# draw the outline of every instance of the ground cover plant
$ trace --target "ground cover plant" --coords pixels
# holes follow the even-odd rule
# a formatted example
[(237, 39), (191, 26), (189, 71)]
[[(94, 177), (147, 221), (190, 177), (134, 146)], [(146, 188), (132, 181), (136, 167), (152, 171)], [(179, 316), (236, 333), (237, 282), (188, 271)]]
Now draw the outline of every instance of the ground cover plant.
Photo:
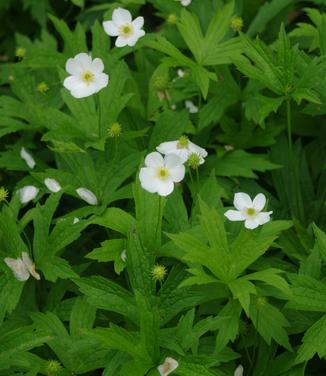
[(0, 5), (0, 60), (0, 375), (207, 376), (293, 376), (326, 374), (326, 172), (326, 5), (324, 0), (120, 0), (1, 0)]

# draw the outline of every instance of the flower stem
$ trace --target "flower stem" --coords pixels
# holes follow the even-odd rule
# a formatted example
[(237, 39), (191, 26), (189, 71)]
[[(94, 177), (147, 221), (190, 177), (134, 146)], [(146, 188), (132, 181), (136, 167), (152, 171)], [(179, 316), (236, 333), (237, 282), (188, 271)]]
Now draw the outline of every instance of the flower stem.
[(101, 106), (99, 94), (97, 94), (96, 96), (95, 94), (96, 111), (97, 109), (98, 119), (98, 137), (101, 138)]
[(286, 102), (287, 121), (288, 141), (289, 147), (290, 152), (292, 152), (292, 123), (291, 110), (291, 106), (290, 99), (287, 99)]

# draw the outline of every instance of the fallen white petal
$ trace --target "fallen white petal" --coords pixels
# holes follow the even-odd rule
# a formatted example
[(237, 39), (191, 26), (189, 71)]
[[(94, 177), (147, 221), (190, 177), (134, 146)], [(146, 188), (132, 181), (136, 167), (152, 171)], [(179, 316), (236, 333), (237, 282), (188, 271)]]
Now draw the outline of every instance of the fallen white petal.
[(46, 178), (44, 181), (44, 183), (49, 190), (55, 193), (60, 191), (61, 189), (61, 185), (54, 179), (50, 178)]
[(158, 366), (158, 368), (157, 368), (160, 374), (160, 376), (167, 376), (175, 370), (179, 365), (178, 361), (170, 357), (167, 357), (164, 362), (164, 363)]
[(236, 369), (234, 373), (234, 376), (243, 376), (244, 369), (242, 365), (239, 365)]
[(33, 169), (35, 167), (36, 163), (34, 159), (30, 153), (28, 153), (24, 147), (22, 147), (20, 153), (21, 158), (25, 161), (29, 168)]
[(86, 188), (82, 187), (81, 187), (77, 189), (76, 190), (77, 194), (81, 197), (80, 198), (87, 202), (88, 204), (93, 205), (97, 205), (98, 203), (97, 197), (96, 197), (94, 193)]
[(32, 185), (29, 185), (22, 188), (17, 191), (19, 195), (20, 202), (23, 204), (27, 203), (32, 200), (36, 197), (39, 191), (39, 189)]

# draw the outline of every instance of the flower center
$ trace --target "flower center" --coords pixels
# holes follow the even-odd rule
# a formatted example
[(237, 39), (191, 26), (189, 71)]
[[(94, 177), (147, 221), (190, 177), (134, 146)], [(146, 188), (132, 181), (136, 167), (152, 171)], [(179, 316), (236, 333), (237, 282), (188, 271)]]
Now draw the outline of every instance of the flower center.
[(120, 27), (120, 32), (124, 37), (128, 37), (132, 34), (133, 30), (132, 26), (129, 24), (125, 24)]
[(158, 178), (162, 180), (166, 180), (169, 176), (169, 172), (167, 168), (161, 167), (157, 172), (157, 174)]
[(85, 71), (82, 75), (82, 79), (85, 83), (89, 85), (89, 84), (93, 82), (94, 76), (94, 74), (93, 73), (89, 71)]
[(247, 210), (247, 214), (250, 216), (252, 216), (256, 214), (256, 210), (253, 208), (248, 208)]
[(178, 149), (183, 149), (188, 147), (189, 141), (187, 136), (181, 136), (178, 141), (177, 146)]

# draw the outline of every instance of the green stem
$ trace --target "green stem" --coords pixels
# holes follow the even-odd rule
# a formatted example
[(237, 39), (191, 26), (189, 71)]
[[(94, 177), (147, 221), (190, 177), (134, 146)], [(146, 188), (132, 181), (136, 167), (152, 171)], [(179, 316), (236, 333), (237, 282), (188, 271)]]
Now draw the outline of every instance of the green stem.
[(101, 138), (101, 106), (99, 94), (95, 95), (96, 108), (98, 116), (98, 137)]
[(291, 106), (290, 99), (287, 99), (286, 102), (287, 121), (288, 139), (289, 149), (292, 153), (292, 123), (291, 110)]

